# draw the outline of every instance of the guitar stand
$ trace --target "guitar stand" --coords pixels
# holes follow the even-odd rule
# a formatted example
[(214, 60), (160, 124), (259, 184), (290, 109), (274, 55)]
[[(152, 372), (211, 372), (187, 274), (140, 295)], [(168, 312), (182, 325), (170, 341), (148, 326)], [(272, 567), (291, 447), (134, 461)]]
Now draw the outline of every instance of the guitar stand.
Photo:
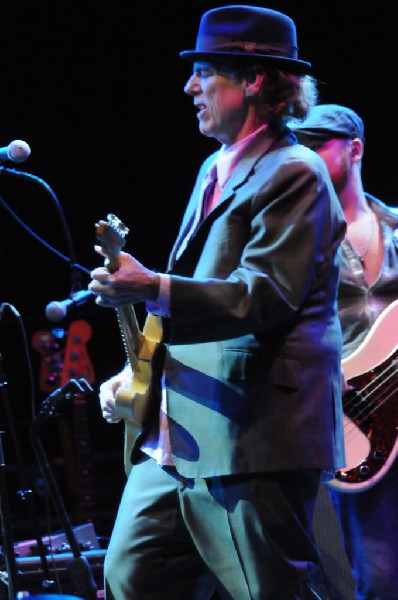
[(56, 481), (48, 461), (39, 436), (40, 427), (48, 418), (60, 415), (58, 409), (63, 404), (67, 403), (76, 394), (93, 390), (85, 379), (81, 378), (79, 380), (71, 379), (42, 402), (40, 411), (32, 423), (30, 434), (33, 448), (39, 465), (48, 487), (51, 497), (63, 526), (64, 531), (74, 558), (67, 565), (67, 570), (76, 594), (85, 600), (97, 600), (97, 587), (92, 574), (91, 567), (86, 557), (82, 554), (71, 524), (61, 495), (58, 489)]

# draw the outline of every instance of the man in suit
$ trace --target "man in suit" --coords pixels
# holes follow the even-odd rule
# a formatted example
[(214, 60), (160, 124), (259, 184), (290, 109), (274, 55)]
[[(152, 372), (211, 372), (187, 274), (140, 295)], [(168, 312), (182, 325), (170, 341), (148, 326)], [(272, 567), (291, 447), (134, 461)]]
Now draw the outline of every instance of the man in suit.
[[(107, 599), (209, 599), (215, 590), (220, 598), (270, 600), (315, 598), (308, 584), (308, 574), (318, 563), (318, 553), (311, 534), (313, 508), (320, 480), (344, 464), (340, 371), (341, 333), (336, 304), (341, 240), (345, 231), (345, 220), (323, 161), (314, 152), (297, 144), (285, 122), (291, 116), (303, 118), (318, 96), (309, 63), (298, 58), (295, 23), (286, 15), (265, 8), (238, 5), (221, 7), (205, 12), (200, 22), (195, 49), (179, 53), (194, 66), (184, 89), (195, 105), (201, 134), (218, 139), (222, 147), (206, 159), (199, 171), (165, 274), (154, 273), (125, 252), (120, 252), (117, 268), (94, 268), (90, 288), (97, 296), (97, 304), (118, 309), (142, 302), (162, 323), (163, 337), (153, 353), (153, 376), (148, 385), (149, 411), (139, 417), (128, 455), (128, 477), (104, 563)], [(117, 398), (139, 378), (130, 365), (101, 385), (100, 398), (104, 418), (113, 423), (125, 415)]]

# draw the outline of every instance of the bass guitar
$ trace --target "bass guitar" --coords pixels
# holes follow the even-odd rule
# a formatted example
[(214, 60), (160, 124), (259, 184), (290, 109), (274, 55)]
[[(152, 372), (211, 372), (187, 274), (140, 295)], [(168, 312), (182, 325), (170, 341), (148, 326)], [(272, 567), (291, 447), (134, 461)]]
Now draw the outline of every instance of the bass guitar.
[[(133, 305), (127, 305), (115, 309), (121, 333), (127, 360), (133, 372), (132, 383), (130, 387), (122, 387), (117, 391), (115, 402), (117, 415), (124, 419), (125, 427), (124, 454), (124, 466), (127, 477), (131, 470), (131, 452), (137, 431), (146, 421), (151, 409), (150, 394), (150, 386), (152, 374), (152, 360), (153, 354), (162, 337), (162, 325), (161, 318), (151, 314), (147, 315), (143, 330), (141, 331)], [(106, 257), (105, 264), (110, 273), (118, 270), (120, 253), (126, 242), (126, 236), (130, 230), (113, 214), (107, 214), (107, 221), (101, 220), (96, 225), (96, 237)]]
[(390, 304), (377, 319), (362, 343), (351, 355), (342, 361), (342, 368), (350, 389), (343, 396), (344, 418), (344, 432), (347, 464), (344, 469), (338, 470), (328, 485), (342, 492), (360, 492), (373, 486), (384, 476), (396, 458), (398, 450), (398, 344), (398, 300)]

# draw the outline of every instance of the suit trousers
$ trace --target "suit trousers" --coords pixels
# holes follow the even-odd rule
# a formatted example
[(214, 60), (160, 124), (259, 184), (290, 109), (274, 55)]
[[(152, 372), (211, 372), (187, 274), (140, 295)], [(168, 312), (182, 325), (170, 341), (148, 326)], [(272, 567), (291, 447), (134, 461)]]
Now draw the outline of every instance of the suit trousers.
[(187, 479), (179, 475), (174, 468), (160, 466), (152, 459), (143, 454), (138, 463), (134, 465), (125, 486), (104, 564), (106, 600), (208, 600), (212, 598), (239, 600), (300, 600), (317, 598), (307, 584), (308, 574), (318, 562), (318, 553), (311, 536), (313, 508), (320, 477), (320, 470), (309, 470), (216, 477), (205, 479)]

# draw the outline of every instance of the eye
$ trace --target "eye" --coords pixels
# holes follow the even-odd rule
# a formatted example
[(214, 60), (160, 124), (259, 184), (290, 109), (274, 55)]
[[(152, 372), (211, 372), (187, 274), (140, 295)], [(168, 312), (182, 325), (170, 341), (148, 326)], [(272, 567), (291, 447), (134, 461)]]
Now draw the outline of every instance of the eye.
[(196, 67), (193, 72), (193, 75), (202, 79), (210, 77), (215, 75), (217, 71), (213, 68), (209, 66), (203, 66), (201, 67)]

